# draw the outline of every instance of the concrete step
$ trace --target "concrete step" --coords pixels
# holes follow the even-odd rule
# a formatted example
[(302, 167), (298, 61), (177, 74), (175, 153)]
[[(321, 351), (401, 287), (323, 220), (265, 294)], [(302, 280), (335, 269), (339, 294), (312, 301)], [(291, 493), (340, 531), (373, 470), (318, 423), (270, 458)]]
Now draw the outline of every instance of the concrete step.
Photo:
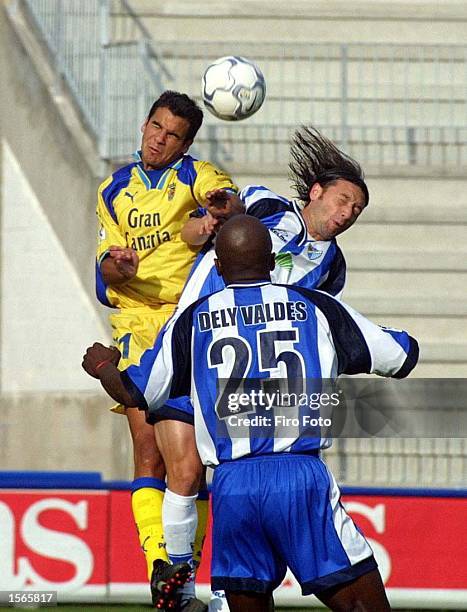
[(466, 375), (467, 373), (467, 343), (452, 343), (440, 344), (432, 342), (428, 342), (424, 343), (420, 343), (420, 359), (425, 363), (464, 363), (466, 366)]
[(412, 296), (408, 297), (368, 296), (368, 294), (347, 289), (344, 294), (344, 300), (363, 314), (371, 318), (382, 316), (394, 315), (401, 316), (426, 316), (433, 317), (437, 316), (460, 317), (467, 317), (467, 301), (461, 297), (447, 299), (438, 295), (430, 297), (428, 296), (424, 297)]
[(450, 272), (455, 271), (466, 272), (467, 252), (454, 253), (450, 253), (435, 251), (420, 252), (408, 250), (393, 250), (375, 251), (367, 249), (365, 250), (356, 250), (346, 249), (345, 253), (348, 269), (350, 274), (354, 271), (384, 271), (403, 270), (409, 267), (411, 271), (441, 271)]
[(448, 344), (454, 344), (458, 343), (467, 345), (467, 323), (466, 319), (462, 317), (435, 316), (429, 317), (425, 316), (379, 315), (371, 319), (378, 324), (406, 330), (423, 343)]
[[(213, 43), (204, 44), (180, 43), (175, 46), (169, 43), (155, 43), (153, 48), (157, 55), (176, 75), (178, 79), (193, 79), (196, 74), (202, 75), (207, 66), (217, 58), (234, 54), (249, 58), (259, 66), (267, 80), (268, 92), (272, 97), (299, 98), (310, 98), (310, 91), (300, 86), (304, 77), (313, 80), (312, 96), (330, 98), (341, 95), (342, 81), (342, 62), (345, 58), (349, 101), (352, 97), (375, 98), (392, 102), (422, 99), (428, 101), (432, 99), (463, 100), (462, 77), (463, 63), (451, 52), (451, 68), (437, 77), (435, 69), (428, 72), (421, 84), (415, 69), (408, 76), (404, 74), (404, 65), (410, 61), (414, 67), (419, 64), (440, 59), (437, 48), (425, 58), (412, 56), (403, 48), (404, 54), (398, 53), (392, 46), (384, 57), (379, 47), (329, 45), (320, 47), (316, 45), (290, 45), (261, 43), (239, 43), (233, 51), (231, 44)], [(378, 68), (378, 89), (375, 88), (375, 67)], [(457, 82), (450, 82), (451, 77), (458, 78)]]
[(410, 375), (411, 377), (420, 378), (465, 378), (467, 375), (467, 364), (462, 362), (457, 363), (447, 362), (441, 363), (419, 362), (414, 370)]
[(214, 0), (193, 0), (189, 2), (169, 3), (159, 0), (129, 0), (131, 7), (141, 18), (156, 40), (213, 40), (213, 33), (225, 41), (230, 41), (232, 49), (237, 49), (240, 40), (256, 40), (288, 42), (309, 41), (311, 30), (315, 40), (324, 41), (386, 42), (421, 43), (465, 43), (466, 3), (447, 1), (441, 3), (428, 0), (421, 2), (399, 2), (359, 0), (350, 4), (341, 0), (320, 0), (312, 2), (305, 0), (295, 0), (287, 2), (287, 8), (280, 1), (232, 0), (221, 2)]
[(430, 363), (442, 363), (465, 364), (465, 373), (467, 377), (467, 319), (463, 317), (431, 316), (432, 317), (418, 315), (404, 316), (393, 314), (369, 316), (375, 323), (408, 331), (420, 344), (420, 361), (425, 364)]
[[(463, 375), (467, 376), (467, 320), (465, 316), (449, 317), (445, 315), (435, 316), (424, 316), (418, 313), (411, 316), (392, 314), (371, 313), (365, 312), (370, 319), (378, 324), (399, 329), (403, 329), (410, 333), (420, 344), (420, 363), (427, 364), (461, 364), (465, 364), (465, 371)], [(345, 300), (355, 306), (352, 300), (344, 296)]]
[(441, 271), (427, 271), (421, 273), (409, 270), (369, 272), (356, 270), (348, 276), (347, 285), (347, 293), (360, 296), (366, 295), (371, 296), (393, 296), (398, 299), (418, 299), (422, 300), (431, 299), (435, 300), (440, 299), (448, 306), (451, 301), (464, 300), (467, 308), (466, 294), (467, 274), (462, 272), (447, 274)]
[[(395, 314), (396, 308), (391, 301), (387, 313), (370, 313), (368, 309), (373, 307), (367, 299), (366, 313), (363, 302), (358, 309), (376, 323), (398, 329), (404, 329), (417, 339), (420, 346), (420, 364), (464, 364), (465, 371), (462, 376), (467, 376), (467, 316), (457, 316), (448, 317), (446, 312), (439, 316), (425, 316), (413, 314), (409, 316)], [(357, 308), (357, 301), (346, 295), (343, 300)]]
[[(337, 239), (345, 255), (349, 269), (362, 270), (393, 270), (456, 271), (467, 272), (467, 225), (441, 225), (437, 223), (410, 224), (397, 222), (388, 224), (377, 223), (367, 217), (374, 211), (369, 207), (353, 227)], [(370, 216), (374, 219), (378, 214), (378, 210)], [(459, 207), (459, 215), (465, 214)], [(398, 212), (403, 215), (403, 209), (399, 208)]]
[[(397, 224), (407, 226), (408, 224), (420, 226), (428, 230), (427, 225), (435, 225), (438, 229), (449, 231), (460, 224), (465, 224), (463, 228), (458, 228), (458, 233), (462, 233), (464, 242), (467, 237), (467, 206), (457, 203), (450, 205), (448, 212), (431, 201), (425, 204), (419, 204), (411, 203), (409, 206), (399, 202), (395, 202), (391, 205), (385, 205), (381, 202), (375, 202), (371, 200), (370, 205), (358, 221), (358, 226), (365, 224)], [(351, 230), (353, 234), (357, 226)], [(371, 228), (371, 232), (375, 228)]]
[(415, 438), (337, 438), (330, 449), (325, 451), (325, 459), (338, 479), (348, 484), (376, 486), (376, 484), (398, 486), (458, 487), (463, 488), (467, 480), (466, 444), (463, 438), (427, 438), (419, 435)]

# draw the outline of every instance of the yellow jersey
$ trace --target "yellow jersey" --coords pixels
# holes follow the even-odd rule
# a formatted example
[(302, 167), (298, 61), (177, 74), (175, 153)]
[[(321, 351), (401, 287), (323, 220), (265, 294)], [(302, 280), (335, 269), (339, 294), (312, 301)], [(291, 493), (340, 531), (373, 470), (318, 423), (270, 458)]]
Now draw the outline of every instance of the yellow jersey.
[[(213, 189), (222, 188), (237, 192), (237, 188), (228, 175), (208, 162), (196, 160), (187, 154), (161, 170), (144, 170), (141, 159), (118, 170), (99, 186), (97, 211), (99, 227), (96, 267), (96, 291), (99, 301), (108, 306), (118, 308), (156, 307), (161, 304), (176, 304), (199, 248), (189, 246), (181, 240), (180, 231), (192, 212), (205, 203), (205, 193)], [(105, 285), (99, 266), (108, 255), (110, 245), (130, 247), (137, 251), (139, 258), (138, 274), (126, 284), (112, 287)]]

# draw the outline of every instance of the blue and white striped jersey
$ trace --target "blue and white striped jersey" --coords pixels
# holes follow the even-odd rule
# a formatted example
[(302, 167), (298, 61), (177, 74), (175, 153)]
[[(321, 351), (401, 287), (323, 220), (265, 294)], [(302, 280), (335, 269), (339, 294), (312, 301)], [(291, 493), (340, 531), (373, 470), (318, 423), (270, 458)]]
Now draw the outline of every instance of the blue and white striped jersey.
[[(273, 251), (276, 255), (276, 266), (271, 274), (273, 282), (304, 287), (311, 289), (318, 288), (337, 297), (341, 297), (345, 281), (346, 270), (345, 259), (335, 240), (327, 241), (319, 241), (312, 239), (308, 233), (297, 202), (288, 200), (264, 187), (255, 185), (245, 187), (239, 195), (245, 205), (246, 213), (259, 218), (268, 229), (272, 240)], [(218, 274), (214, 265), (215, 253), (213, 247), (202, 250), (195, 261), (180, 299), (178, 309), (182, 310), (199, 298), (219, 290), (225, 287), (223, 280)]]
[[(418, 357), (418, 343), (405, 332), (379, 327), (346, 305), (323, 292), (265, 282), (236, 284), (197, 301), (169, 323), (153, 350), (145, 353), (139, 366), (131, 366), (122, 375), (128, 389), (134, 398), (134, 404), (153, 412), (161, 408), (168, 399), (186, 395), (191, 397), (194, 408), (194, 421), (198, 449), (204, 464), (213, 466), (239, 457), (280, 452), (310, 452), (330, 445), (329, 439), (321, 439), (319, 433), (312, 436), (304, 416), (312, 408), (299, 402), (268, 406), (268, 400), (259, 401), (257, 382), (261, 379), (263, 388), (270, 388), (275, 379), (294, 381), (334, 379), (341, 374), (374, 373), (398, 378), (406, 376), (415, 365)], [(300, 418), (298, 425), (292, 428), (276, 417), (279, 413)], [(245, 414), (250, 418), (267, 416), (271, 421), (243, 421)], [(256, 400), (250, 392), (256, 389)]]

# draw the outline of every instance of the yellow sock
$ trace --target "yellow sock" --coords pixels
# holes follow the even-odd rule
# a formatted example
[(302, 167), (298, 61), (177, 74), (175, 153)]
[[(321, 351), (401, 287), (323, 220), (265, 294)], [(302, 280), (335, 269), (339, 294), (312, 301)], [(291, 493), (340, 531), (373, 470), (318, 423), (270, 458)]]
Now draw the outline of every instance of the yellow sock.
[(196, 501), (196, 505), (198, 517), (198, 521), (194, 544), (193, 558), (195, 570), (197, 570), (201, 562), (202, 550), (207, 528), (209, 505), (209, 495), (207, 489), (199, 492), (198, 498)]
[(133, 482), (132, 505), (133, 514), (137, 529), (141, 546), (146, 558), (148, 573), (148, 579), (150, 580), (153, 567), (153, 562), (157, 559), (168, 561), (163, 533), (162, 522), (162, 504), (164, 496), (165, 484), (163, 481), (156, 478), (138, 478)]

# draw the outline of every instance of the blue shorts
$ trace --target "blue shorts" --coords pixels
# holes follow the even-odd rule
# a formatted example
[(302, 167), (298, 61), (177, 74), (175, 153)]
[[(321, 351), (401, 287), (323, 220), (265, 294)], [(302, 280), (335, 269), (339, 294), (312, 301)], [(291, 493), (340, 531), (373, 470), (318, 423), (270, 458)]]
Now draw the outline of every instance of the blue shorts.
[(287, 565), (301, 585), (303, 595), (316, 593), (353, 580), (377, 568), (371, 548), (340, 503), (340, 492), (330, 471), (317, 455), (282, 454), (239, 459), (222, 464), (215, 469), (212, 488), (213, 510), (213, 552), (211, 572), (212, 590), (241, 591), (267, 593), (279, 586), (285, 576)]
[(194, 409), (190, 398), (186, 396), (183, 396), (178, 398), (167, 400), (166, 404), (157, 410), (147, 412), (146, 421), (151, 424), (153, 424), (165, 420), (172, 420), (179, 421), (194, 425)]

